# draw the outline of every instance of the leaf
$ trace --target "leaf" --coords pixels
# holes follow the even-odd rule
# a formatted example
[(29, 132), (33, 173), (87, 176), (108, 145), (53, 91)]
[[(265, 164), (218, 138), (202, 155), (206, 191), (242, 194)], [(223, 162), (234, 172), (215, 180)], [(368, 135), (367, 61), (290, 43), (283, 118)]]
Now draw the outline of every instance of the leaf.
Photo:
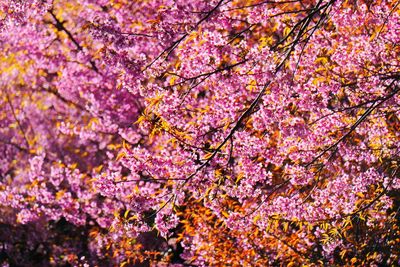
[(286, 233), (288, 231), (289, 223), (288, 222), (284, 222), (283, 224), (283, 228)]
[(57, 192), (56, 195), (56, 200), (60, 200), (64, 195), (66, 191), (65, 190), (61, 190)]
[(253, 223), (255, 224), (260, 220), (261, 216), (259, 214), (257, 215), (253, 218)]
[(136, 122), (133, 123), (135, 124), (140, 124), (146, 120), (146, 116), (143, 115), (139, 116), (139, 117)]
[(259, 44), (258, 49), (261, 50), (267, 46), (269, 42), (268, 43), (268, 39), (267, 37), (263, 37), (259, 39)]
[(128, 216), (130, 211), (128, 208), (124, 213), (124, 217), (126, 220)]
[(116, 161), (118, 161), (123, 158), (127, 156), (125, 155), (127, 155), (125, 151), (121, 151), (120, 154), (119, 152), (116, 158)]
[(333, 236), (337, 236), (341, 237), (341, 235), (338, 229), (336, 228), (332, 228), (329, 232), (330, 235)]
[(203, 160), (207, 160), (212, 157), (213, 153), (210, 152), (206, 154), (205, 155), (203, 158)]
[(343, 260), (345, 256), (345, 254), (348, 252), (345, 250), (341, 251), (339, 254), (341, 259)]
[(242, 172), (240, 172), (237, 176), (235, 183), (237, 184), (244, 176), (244, 173)]
[(174, 77), (171, 77), (169, 81), (169, 85), (172, 86), (174, 85), (177, 78), (177, 76), (172, 76)]
[(365, 198), (365, 195), (361, 192), (359, 192), (355, 194), (357, 195), (357, 196), (361, 198)]
[(324, 233), (322, 235), (322, 239), (321, 240), (323, 244), (327, 244), (330, 240), (330, 238), (328, 234)]
[(325, 79), (324, 77), (317, 77), (319, 78), (314, 78), (312, 82), (313, 85), (318, 85), (326, 80)]
[(329, 58), (324, 56), (322, 57), (318, 57), (315, 61), (315, 63), (325, 65), (329, 62)]
[(249, 91), (252, 92), (253, 92), (256, 88), (257, 83), (256, 80), (253, 79), (253, 81), (252, 79), (248, 85)]
[(291, 27), (285, 27), (283, 33), (283, 34), (285, 37), (288, 36), (292, 29)]
[(221, 214), (226, 218), (230, 217), (229, 216), (229, 214), (225, 211), (221, 211)]

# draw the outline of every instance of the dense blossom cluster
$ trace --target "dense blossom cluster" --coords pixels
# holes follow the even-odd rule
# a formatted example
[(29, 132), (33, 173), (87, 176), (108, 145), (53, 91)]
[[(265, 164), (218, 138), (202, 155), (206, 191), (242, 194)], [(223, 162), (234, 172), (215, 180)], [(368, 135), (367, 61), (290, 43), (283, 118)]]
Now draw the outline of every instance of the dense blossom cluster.
[(399, 253), (400, 127), (400, 7), (397, 1), (327, 0), (282, 0), (272, 1), (250, 0), (146, 0), (24, 1), (8, 0), (0, 3), (0, 155), (0, 264), (17, 265), (128, 266), (143, 263), (152, 265), (199, 266), (295, 266), (301, 263), (343, 265), (400, 265)]

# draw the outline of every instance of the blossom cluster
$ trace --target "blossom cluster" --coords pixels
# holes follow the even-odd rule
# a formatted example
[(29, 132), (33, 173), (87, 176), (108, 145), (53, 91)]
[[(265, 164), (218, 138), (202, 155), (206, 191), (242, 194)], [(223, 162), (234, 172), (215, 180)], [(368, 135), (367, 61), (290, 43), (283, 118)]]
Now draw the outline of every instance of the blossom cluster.
[[(246, 266), (295, 265), (300, 263), (342, 265), (399, 264), (399, 249), (396, 245), (400, 232), (398, 225), (400, 159), (398, 146), (400, 137), (400, 79), (399, 50), (400, 7), (393, 1), (308, 0), (304, 1), (217, 0), (209, 1), (158, 0), (140, 1), (117, 0), (53, 1), (8, 1), (0, 4), (0, 221), (0, 242), (3, 248), (0, 264), (28, 265), (65, 264), (77, 265), (133, 265), (137, 263), (206, 266)], [(7, 238), (9, 231), (20, 234)]]

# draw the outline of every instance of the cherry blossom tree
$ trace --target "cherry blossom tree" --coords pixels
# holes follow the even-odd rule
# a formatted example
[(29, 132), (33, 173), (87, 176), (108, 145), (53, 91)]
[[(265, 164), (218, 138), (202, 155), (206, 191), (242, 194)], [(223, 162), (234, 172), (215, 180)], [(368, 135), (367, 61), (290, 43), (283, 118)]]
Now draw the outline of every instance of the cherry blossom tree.
[(133, 266), (138, 265), (212, 266), (387, 265), (399, 264), (399, 205), (400, 71), (399, 66), (400, 1), (324, 0), (248, 0), (185, 1), (181, 0), (115, 1), (94, 0), (72, 1), (7, 0), (0, 4), (0, 126), (0, 177), (1, 263), (7, 265)]

